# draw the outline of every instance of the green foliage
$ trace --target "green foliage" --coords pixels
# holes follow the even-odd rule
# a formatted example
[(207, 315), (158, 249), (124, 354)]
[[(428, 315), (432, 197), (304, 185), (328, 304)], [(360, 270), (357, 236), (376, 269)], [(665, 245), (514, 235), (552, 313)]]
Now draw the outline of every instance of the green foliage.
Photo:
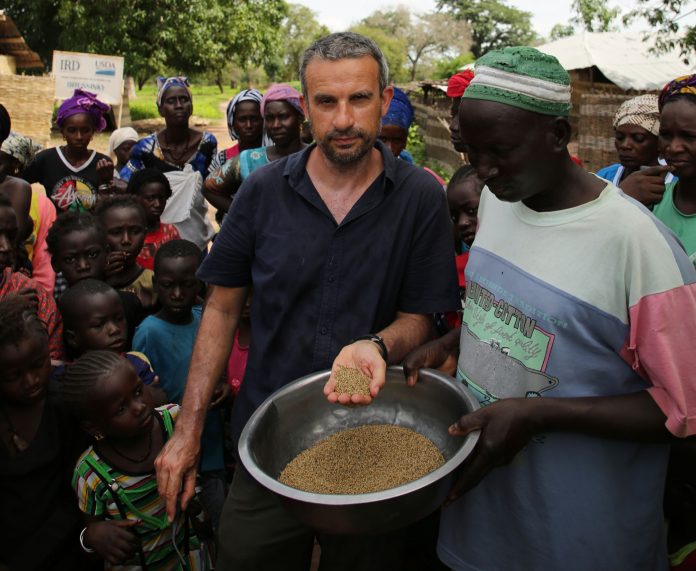
[(124, 56), (126, 74), (135, 76), (141, 86), (150, 77), (172, 70), (185, 74), (202, 73), (213, 70), (219, 71), (232, 60), (242, 67), (262, 64), (282, 49), (280, 25), (288, 10), (284, 0), (10, 0), (4, 4), (32, 48), (38, 50), (45, 61), (49, 61), (52, 49)]
[(440, 61), (436, 63), (435, 69), (433, 74), (435, 79), (447, 79), (458, 72), (460, 68), (475, 61), (473, 56), (470, 52), (451, 59), (440, 60)]
[(372, 27), (362, 24), (351, 27), (351, 31), (358, 33), (370, 38), (377, 43), (387, 60), (389, 67), (391, 81), (398, 82), (406, 80), (408, 76), (408, 72), (405, 68), (406, 58), (406, 47), (404, 41), (379, 28)]
[(570, 22), (581, 25), (588, 31), (593, 32), (607, 32), (612, 30), (612, 23), (620, 14), (620, 8), (609, 8), (607, 4), (607, 0), (574, 0), (572, 7), (575, 13)]
[[(231, 91), (221, 94), (217, 85), (195, 85), (191, 85), (194, 115), (200, 117), (211, 120), (224, 119), (224, 113), (221, 109), (221, 105), (234, 95), (236, 91)], [(142, 89), (137, 92), (137, 98), (129, 102), (131, 117), (134, 120), (146, 119), (160, 117), (156, 105), (156, 86), (154, 81), (146, 84)]]
[(558, 23), (553, 26), (549, 35), (551, 40), (557, 40), (566, 37), (573, 36), (575, 33), (575, 28), (571, 25), (566, 25)]
[(692, 25), (681, 26), (679, 20), (694, 11), (692, 0), (661, 0), (657, 3), (653, 0), (636, 0), (637, 7), (623, 17), (624, 24), (628, 24), (636, 19), (640, 19), (647, 22), (655, 39), (654, 52), (659, 54), (676, 48), (680, 49), (685, 63), (693, 62), (696, 49), (696, 26)]
[(307, 47), (317, 39), (330, 33), (328, 28), (318, 22), (314, 12), (307, 7), (297, 4), (289, 4), (287, 15), (284, 20), (282, 28), (283, 46), (283, 55), (279, 59), (279, 79), (286, 82), (299, 79), (299, 68), (302, 54)]
[(429, 159), (426, 153), (426, 149), (422, 129), (414, 122), (409, 129), (406, 149), (410, 152), (413, 157), (415, 166), (427, 167), (435, 172), (446, 181), (450, 179), (453, 174), (451, 170), (435, 160)]
[(536, 41), (537, 37), (531, 26), (531, 13), (510, 6), (503, 0), (437, 0), (438, 9), (444, 9), (459, 19), (467, 22), (470, 28), (472, 41), (470, 50), (476, 59), (489, 51), (515, 45), (531, 45)]
[(470, 35), (468, 26), (464, 21), (456, 19), (452, 14), (444, 13), (432, 13), (414, 16), (407, 7), (401, 5), (396, 8), (384, 11), (378, 10), (360, 22), (362, 26), (381, 30), (389, 36), (400, 40), (405, 48), (408, 70), (408, 78), (412, 81), (417, 78), (419, 66), (423, 64), (431, 65), (436, 57), (446, 55), (452, 57), (468, 51), (470, 42)]

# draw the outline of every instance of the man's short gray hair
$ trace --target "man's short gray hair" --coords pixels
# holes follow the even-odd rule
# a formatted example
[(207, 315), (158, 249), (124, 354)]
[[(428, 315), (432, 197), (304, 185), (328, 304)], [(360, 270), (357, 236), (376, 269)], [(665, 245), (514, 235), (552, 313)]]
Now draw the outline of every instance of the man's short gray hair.
[(331, 34), (320, 38), (307, 48), (303, 54), (300, 66), (300, 77), (303, 94), (307, 99), (306, 70), (309, 63), (314, 59), (337, 60), (370, 56), (377, 61), (379, 69), (379, 89), (381, 94), (388, 84), (389, 73), (388, 64), (383, 53), (374, 41), (362, 35), (351, 32), (340, 32)]

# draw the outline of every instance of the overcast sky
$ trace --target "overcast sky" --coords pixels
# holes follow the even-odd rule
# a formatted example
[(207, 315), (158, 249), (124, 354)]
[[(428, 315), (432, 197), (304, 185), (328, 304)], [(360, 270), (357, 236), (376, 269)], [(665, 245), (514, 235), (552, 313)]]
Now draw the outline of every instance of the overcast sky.
[[(350, 0), (338, 2), (328, 2), (324, 0), (290, 0), (290, 1), (308, 6), (316, 13), (319, 21), (334, 31), (341, 31), (377, 10), (392, 7), (398, 4), (406, 5), (415, 12), (428, 12), (434, 10), (436, 5), (435, 0), (403, 0), (399, 1), (379, 0)], [(571, 12), (572, 0), (509, 0), (510, 4), (533, 14), (532, 22), (537, 33), (542, 36), (547, 36), (551, 28), (557, 23), (568, 23)], [(620, 7), (624, 12), (629, 11), (635, 4), (634, 0), (614, 0), (611, 5)], [(641, 25), (639, 30), (645, 26)]]

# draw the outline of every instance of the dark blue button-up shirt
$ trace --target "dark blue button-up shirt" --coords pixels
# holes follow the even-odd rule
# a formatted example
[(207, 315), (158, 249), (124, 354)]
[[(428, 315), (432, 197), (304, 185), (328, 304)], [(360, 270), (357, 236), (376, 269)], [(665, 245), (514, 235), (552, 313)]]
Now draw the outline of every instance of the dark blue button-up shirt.
[(198, 275), (206, 283), (227, 287), (253, 286), (250, 351), (244, 380), (233, 410), (232, 426), (235, 443), (252, 412), (275, 390), (304, 375), (330, 367), (339, 350), (354, 337), (379, 331), (394, 321), (397, 311), (426, 314), (460, 309), (451, 227), (445, 193), (431, 174), (393, 157), (387, 148), (378, 141), (385, 168), (338, 225), (304, 169), (312, 147), (255, 170), (244, 182)]

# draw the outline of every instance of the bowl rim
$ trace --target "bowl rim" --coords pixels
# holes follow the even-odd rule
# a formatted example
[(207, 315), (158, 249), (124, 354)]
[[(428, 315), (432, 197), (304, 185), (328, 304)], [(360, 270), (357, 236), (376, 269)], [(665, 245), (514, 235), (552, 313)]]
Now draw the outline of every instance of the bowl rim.
[[(464, 442), (457, 452), (440, 467), (420, 478), (399, 486), (380, 491), (361, 494), (323, 494), (308, 492), (283, 484), (260, 468), (253, 459), (250, 449), (250, 436), (251, 428), (273, 403), (276, 398), (291, 391), (296, 387), (313, 383), (323, 377), (329, 378), (330, 370), (323, 370), (302, 377), (278, 389), (263, 402), (252, 415), (242, 431), (238, 446), (239, 457), (245, 470), (264, 487), (284, 498), (307, 503), (329, 506), (342, 506), (368, 504), (400, 497), (420, 490), (444, 478), (459, 467), (472, 451), (480, 436), (480, 430), (475, 430), (463, 437)], [(447, 383), (463, 397), (472, 413), (481, 407), (478, 401), (462, 382), (437, 370), (425, 368), (419, 371), (419, 375), (432, 378), (438, 381)], [(387, 373), (403, 373), (403, 366), (390, 366)]]

